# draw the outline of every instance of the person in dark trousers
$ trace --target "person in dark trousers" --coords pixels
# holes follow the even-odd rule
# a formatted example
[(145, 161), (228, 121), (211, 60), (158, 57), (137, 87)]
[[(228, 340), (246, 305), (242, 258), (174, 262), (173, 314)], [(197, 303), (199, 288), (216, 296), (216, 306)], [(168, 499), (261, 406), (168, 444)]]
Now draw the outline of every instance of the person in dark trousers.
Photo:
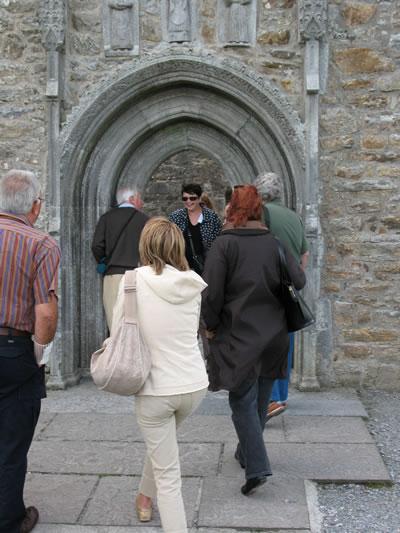
[(41, 399), (46, 396), (44, 373), (44, 366), (48, 356), (49, 346), (55, 334), (58, 316), (56, 291), (60, 258), (60, 250), (56, 242), (48, 235), (33, 227), (40, 213), (42, 202), (38, 181), (32, 172), (11, 170), (0, 181), (0, 533), (29, 533), (35, 526), (40, 515), (34, 506), (25, 507), (23, 495), (27, 465), (27, 456), (40, 413)]
[[(253, 185), (234, 188), (227, 215), (227, 221), (221, 234), (215, 241), (209, 252), (204, 272), (204, 279), (208, 285), (203, 294), (202, 313), (210, 343), (207, 364), (211, 390), (228, 389), (233, 422), (239, 442), (234, 456), (245, 470), (246, 481), (240, 491), (245, 495), (249, 494), (266, 481), (271, 471), (263, 436), (269, 399), (274, 379), (285, 376), (289, 341), (285, 311), (281, 298), (280, 258), (277, 241), (261, 221), (262, 215), (262, 200)], [(305, 276), (303, 271), (286, 249), (289, 274), (297, 290), (305, 285)]]
[(116, 197), (118, 205), (101, 216), (96, 227), (92, 243), (92, 252), (97, 262), (105, 262), (105, 269), (103, 284), (103, 303), (108, 327), (111, 332), (113, 309), (117, 298), (119, 285), (125, 271), (136, 268), (139, 262), (139, 241), (142, 229), (150, 217), (141, 211), (143, 204), (140, 193), (134, 187), (124, 187), (117, 190)]
[(184, 184), (181, 191), (184, 207), (171, 213), (168, 218), (178, 226), (181, 230), (185, 239), (186, 249), (186, 255), (190, 268), (200, 275), (202, 274), (207, 253), (212, 243), (220, 233), (222, 227), (222, 223), (217, 214), (207, 207), (201, 205), (202, 187), (197, 184)]
[[(277, 237), (283, 242), (302, 269), (305, 270), (308, 260), (309, 255), (308, 246), (302, 221), (299, 215), (290, 209), (282, 205), (281, 200), (282, 190), (281, 181), (276, 173), (265, 173), (258, 176), (254, 183), (263, 200), (264, 206), (264, 220), (271, 233)], [(290, 333), (289, 336), (290, 341), (288, 353), (288, 371), (285, 378), (275, 380), (268, 409), (267, 419), (280, 414), (287, 408), (288, 402), (288, 390), (294, 350), (294, 333)]]

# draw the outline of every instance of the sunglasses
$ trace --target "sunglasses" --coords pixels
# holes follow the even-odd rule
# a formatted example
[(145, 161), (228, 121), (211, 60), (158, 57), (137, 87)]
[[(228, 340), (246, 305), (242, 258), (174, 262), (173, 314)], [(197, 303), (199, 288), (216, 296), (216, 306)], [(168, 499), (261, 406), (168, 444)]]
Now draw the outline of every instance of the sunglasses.
[(194, 195), (192, 196), (182, 196), (182, 201), (185, 202), (189, 201), (189, 200), (193, 202), (194, 201), (196, 201), (199, 197)]

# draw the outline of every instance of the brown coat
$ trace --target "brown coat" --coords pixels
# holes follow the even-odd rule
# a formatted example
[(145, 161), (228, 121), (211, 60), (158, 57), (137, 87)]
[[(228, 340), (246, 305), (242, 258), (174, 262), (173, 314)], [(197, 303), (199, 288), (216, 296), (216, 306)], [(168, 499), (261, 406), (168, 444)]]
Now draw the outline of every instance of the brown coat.
[[(280, 284), (279, 259), (277, 241), (265, 227), (258, 223), (253, 222), (242, 228), (225, 229), (213, 244), (208, 254), (203, 276), (208, 285), (203, 294), (202, 312), (204, 321), (208, 329), (216, 331), (216, 335), (210, 342), (210, 354), (208, 359), (210, 390), (228, 389), (233, 391), (245, 380), (255, 380), (260, 375), (271, 378), (283, 378), (286, 374), (289, 339), (284, 311), (279, 298)], [(297, 289), (301, 289), (305, 284), (305, 274), (286, 249), (289, 272)]]

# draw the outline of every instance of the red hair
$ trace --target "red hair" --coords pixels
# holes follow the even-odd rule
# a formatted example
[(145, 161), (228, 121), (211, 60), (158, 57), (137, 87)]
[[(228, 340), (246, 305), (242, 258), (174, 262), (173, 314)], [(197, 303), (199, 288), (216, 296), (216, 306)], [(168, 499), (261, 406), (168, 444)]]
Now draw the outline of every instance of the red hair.
[(242, 185), (244, 186), (235, 187), (232, 196), (227, 214), (227, 222), (232, 223), (234, 227), (242, 226), (246, 225), (247, 221), (254, 220), (258, 221), (261, 220), (262, 212), (262, 200), (255, 186), (251, 185)]

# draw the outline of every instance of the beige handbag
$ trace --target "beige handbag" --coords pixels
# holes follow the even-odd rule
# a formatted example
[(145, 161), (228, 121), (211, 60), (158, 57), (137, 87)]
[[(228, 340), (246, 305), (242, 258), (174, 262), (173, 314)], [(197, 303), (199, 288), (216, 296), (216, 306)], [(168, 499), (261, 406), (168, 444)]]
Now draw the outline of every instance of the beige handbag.
[(92, 354), (90, 369), (93, 380), (99, 389), (121, 395), (127, 396), (136, 394), (142, 387), (149, 374), (151, 366), (151, 359), (149, 351), (142, 337), (137, 319), (136, 274), (136, 270), (125, 272), (124, 289), (124, 315), (117, 327), (114, 335), (105, 340), (102, 347)]

